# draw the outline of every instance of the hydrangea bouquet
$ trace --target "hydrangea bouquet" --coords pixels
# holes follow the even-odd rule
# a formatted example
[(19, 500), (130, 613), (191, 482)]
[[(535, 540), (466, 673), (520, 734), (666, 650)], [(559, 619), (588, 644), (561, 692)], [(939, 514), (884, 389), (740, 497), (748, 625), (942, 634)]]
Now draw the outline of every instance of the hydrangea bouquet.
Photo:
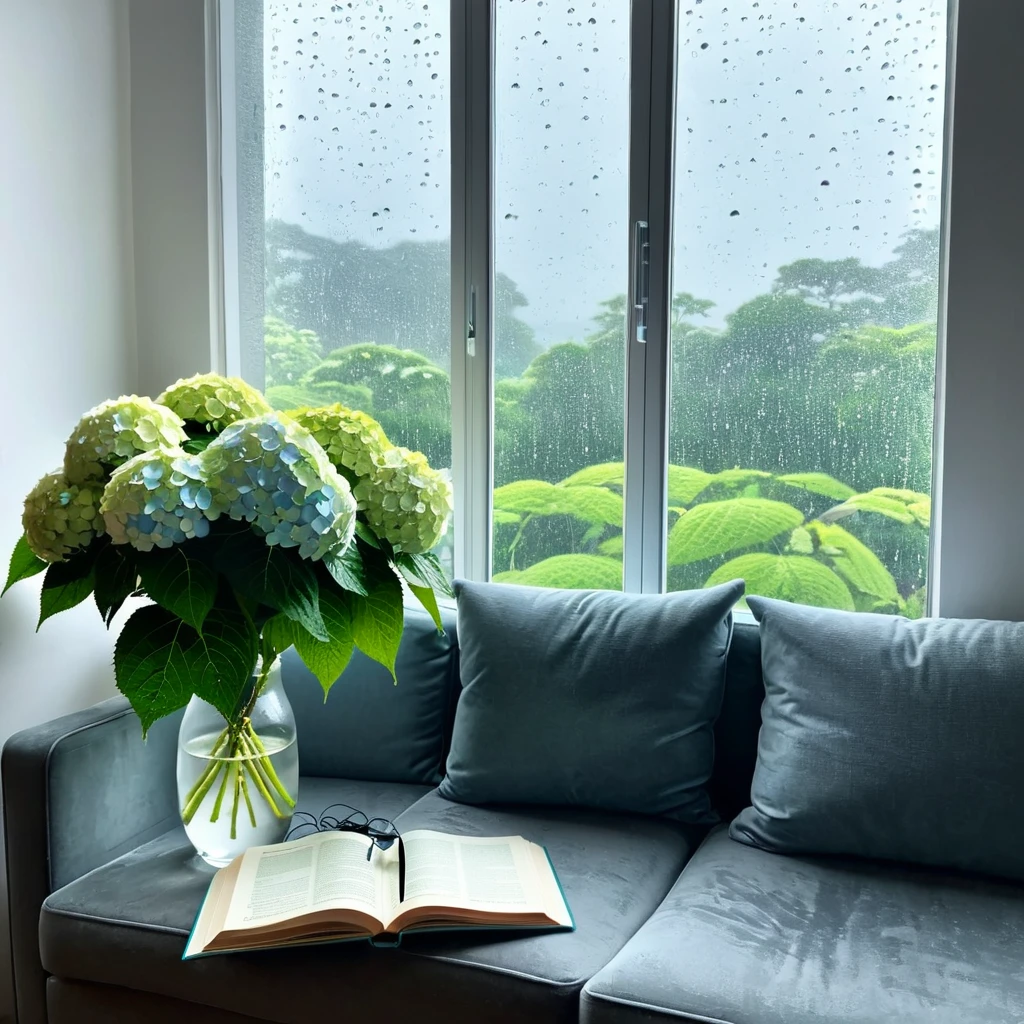
[(62, 468), (42, 478), (25, 499), (22, 537), (13, 554), (6, 586), (44, 571), (39, 622), (92, 596), (107, 626), (128, 596), (146, 596), (153, 602), (134, 611), (115, 642), (115, 682), (139, 716), (144, 733), (159, 719), (185, 706), (194, 695), (216, 708), (225, 721), (205, 770), (182, 800), (185, 824), (217, 782), (224, 794), (232, 759), (247, 769), (235, 768), (232, 834), (241, 793), (254, 820), (248, 787), (264, 798), (279, 817), (289, 817), (295, 801), (277, 776), (249, 717), (279, 654), (293, 646), (327, 693), (357, 647), (393, 672), (403, 624), (403, 582), (442, 627), (435, 592), (452, 593), (444, 571), (431, 550), (445, 533), (451, 508), (450, 484), (422, 455), (391, 444), (376, 420), (340, 405), (275, 413), (259, 392), (241, 380), (206, 374), (179, 381), (154, 400), (132, 396), (106, 402), (86, 413), (68, 440)]

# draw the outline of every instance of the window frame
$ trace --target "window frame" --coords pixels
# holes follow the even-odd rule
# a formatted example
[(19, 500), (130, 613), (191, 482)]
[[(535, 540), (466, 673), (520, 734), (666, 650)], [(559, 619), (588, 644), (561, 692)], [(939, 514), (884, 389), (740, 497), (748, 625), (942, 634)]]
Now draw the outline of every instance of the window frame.
[[(658, 594), (666, 590), (668, 432), (670, 403), (671, 276), (677, 71), (677, 0), (632, 0), (630, 50), (629, 215), (622, 242), (629, 250), (628, 317), (625, 347), (623, 591)], [(486, 581), (491, 575), (493, 458), (494, 88), (496, 0), (451, 0), (451, 317), (452, 452), (456, 576)], [(255, 8), (232, 0), (206, 0), (209, 89), (210, 189), (211, 305), (215, 367), (262, 386), (264, 375), (262, 348), (263, 282), (246, 281), (240, 271), (240, 252), (262, 252), (262, 182), (240, 182), (238, 169), (262, 167), (262, 19)], [(987, 13), (982, 6), (948, 0), (948, 25), (935, 397), (933, 425), (932, 518), (929, 543), (927, 615), (939, 614), (944, 489), (943, 440), (946, 417), (947, 322), (950, 294), (966, 306), (970, 301), (959, 281), (950, 282), (950, 225), (970, 215), (969, 205), (986, 199), (959, 186), (955, 211), (951, 182), (956, 151), (953, 125), (957, 96), (957, 41), (962, 21), (970, 20), (973, 30)], [(640, 220), (649, 224), (650, 260), (646, 342), (637, 341), (633, 227)], [(248, 32), (245, 52), (237, 52), (240, 27)], [(246, 152), (239, 153), (239, 128), (245, 127)], [(1004, 0), (987, 0), (988, 7), (1000, 7)]]

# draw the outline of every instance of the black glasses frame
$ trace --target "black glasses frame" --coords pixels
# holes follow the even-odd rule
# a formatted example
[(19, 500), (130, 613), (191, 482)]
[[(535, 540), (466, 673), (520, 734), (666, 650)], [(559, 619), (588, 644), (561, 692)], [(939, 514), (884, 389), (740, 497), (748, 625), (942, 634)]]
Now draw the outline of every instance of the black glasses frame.
[[(374, 846), (385, 852), (397, 843), (399, 858), (399, 893), (400, 903), (405, 897), (405, 849), (401, 835), (391, 820), (381, 817), (369, 818), (359, 809), (343, 803), (334, 803), (323, 810), (318, 817), (308, 812), (296, 811), (294, 817), (304, 819), (290, 829), (284, 838), (286, 842), (292, 839), (295, 832), (308, 827), (318, 832), (331, 831), (349, 832), (366, 836), (371, 842), (367, 849), (367, 862), (371, 859)], [(350, 812), (342, 818), (331, 813), (335, 808), (344, 809)]]

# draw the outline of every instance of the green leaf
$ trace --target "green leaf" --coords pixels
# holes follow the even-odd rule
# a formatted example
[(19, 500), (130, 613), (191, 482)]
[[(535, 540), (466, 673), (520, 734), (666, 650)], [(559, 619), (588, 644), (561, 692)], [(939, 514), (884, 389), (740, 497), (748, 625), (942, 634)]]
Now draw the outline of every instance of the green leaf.
[[(320, 596), (320, 609), (330, 637), (328, 642), (319, 641), (303, 629), (296, 630), (295, 647), (302, 660), (319, 681), (324, 691), (325, 700), (331, 688), (349, 663), (354, 648), (353, 619), (349, 596), (321, 589)], [(393, 674), (393, 660), (391, 668)]]
[(810, 532), (802, 527), (798, 527), (793, 532), (790, 537), (788, 544), (789, 551), (793, 553), (810, 555), (814, 553), (814, 542)]
[(927, 613), (927, 587), (922, 587), (909, 595), (905, 601), (901, 601), (901, 611), (904, 616), (911, 619), (917, 619), (926, 617)]
[(506, 512), (525, 513), (541, 516), (547, 516), (560, 514), (570, 515), (589, 523), (599, 523), (621, 527), (623, 514), (623, 500), (621, 495), (601, 487), (589, 486), (564, 486), (536, 480), (521, 480), (496, 488), (493, 498), (495, 508)]
[(601, 555), (611, 557), (622, 558), (624, 550), (624, 538), (622, 534), (618, 534), (609, 538), (598, 545), (598, 550)]
[(843, 501), (855, 494), (855, 490), (825, 473), (815, 472), (782, 475), (777, 478), (780, 483), (839, 501)]
[(355, 644), (367, 656), (385, 666), (395, 680), (395, 662), (403, 630), (404, 618), (402, 587), (398, 577), (385, 559), (368, 561), (367, 568), (368, 596), (353, 595), (352, 603), (352, 633)]
[(679, 518), (670, 531), (668, 542), (668, 565), (687, 564), (717, 555), (763, 543), (802, 524), (804, 518), (801, 512), (788, 504), (759, 498), (737, 498), (728, 500), (697, 505)]
[(367, 590), (363, 561), (356, 543), (352, 541), (342, 553), (333, 553), (325, 556), (320, 560), (334, 580), (343, 590), (366, 596)]
[(668, 504), (676, 506), (689, 506), (703, 490), (717, 478), (699, 469), (669, 464), (668, 469)]
[(218, 567), (245, 601), (261, 604), (282, 612), (317, 638), (326, 642), (329, 637), (319, 609), (319, 584), (313, 567), (299, 557), (297, 551), (269, 545), (250, 531), (231, 536), (220, 548), (217, 559)]
[(217, 574), (204, 562), (189, 558), (181, 546), (154, 550), (138, 557), (138, 570), (143, 588), (151, 599), (202, 633), (204, 621), (214, 604), (217, 593)]
[(141, 721), (144, 735), (154, 722), (185, 705), (194, 693), (215, 706), (226, 719), (233, 717), (250, 685), (257, 654), (257, 635), (250, 621), (239, 611), (216, 608), (207, 615), (207, 633), (202, 635), (158, 604), (137, 610), (128, 621), (117, 640), (114, 659), (115, 679), (119, 690), (128, 698)]
[(498, 526), (508, 525), (515, 526), (520, 524), (522, 518), (519, 514), (505, 511), (495, 508), (492, 512), (493, 525)]
[(753, 483), (771, 479), (773, 474), (759, 470), (736, 468), (722, 471), (714, 475), (711, 482), (731, 489), (741, 489)]
[(623, 568), (620, 560), (595, 555), (581, 554), (570, 554), (551, 557), (521, 570), (503, 572), (493, 576), (493, 581), (543, 587), (574, 589), (621, 590)]
[(877, 599), (873, 604), (881, 604), (894, 611), (899, 605), (900, 597), (895, 580), (874, 552), (853, 535), (838, 525), (813, 522), (807, 528), (814, 533), (832, 568), (854, 590)]
[(834, 507), (821, 515), (820, 520), (827, 523), (844, 518), (858, 511), (877, 513), (908, 526), (915, 523), (927, 529), (930, 525), (931, 502), (928, 496), (914, 491), (886, 488), (876, 488), (871, 491), (854, 495), (848, 498), (840, 505)]
[(36, 575), (47, 568), (48, 563), (36, 556), (29, 546), (24, 534), (18, 541), (12, 553), (6, 584), (0, 593), (1, 597), (15, 583)]
[(37, 625), (37, 631), (44, 621), (54, 615), (78, 605), (92, 593), (94, 582), (94, 570), (97, 556), (104, 545), (95, 543), (87, 549), (62, 562), (52, 563), (47, 569), (44, 577), (40, 601), (40, 615)]
[(449, 597), (454, 597), (452, 586), (437, 556), (431, 553), (421, 554), (413, 554), (402, 552), (395, 555), (395, 562), (407, 582), (422, 587), (428, 587)]
[(269, 648), (276, 655), (280, 655), (294, 645), (298, 637), (303, 631), (300, 626), (282, 613), (278, 613), (267, 620), (263, 625), (261, 633), (262, 647)]
[(420, 586), (406, 580), (409, 589), (432, 618), (439, 633), (443, 634), (444, 630), (439, 608), (434, 590), (429, 587)]
[(355, 525), (355, 536), (366, 544), (373, 548), (380, 548), (380, 540), (369, 526), (357, 518)]
[(752, 553), (740, 556), (724, 564), (709, 577), (705, 586), (710, 587), (738, 578), (745, 579), (747, 595), (757, 595), (820, 607), (853, 611), (855, 607), (854, 599), (845, 583), (828, 567), (811, 557), (799, 555), (776, 555), (764, 553)]
[(108, 545), (97, 558), (94, 574), (94, 599), (105, 625), (109, 628), (113, 618), (126, 599), (137, 591), (139, 581), (135, 550), (127, 545)]
[(586, 467), (571, 475), (561, 482), (561, 486), (606, 486), (610, 485), (622, 487), (624, 483), (624, 462), (610, 462)]
[(202, 436), (196, 436), (188, 439), (181, 446), (184, 451), (190, 454), (198, 454), (204, 451), (217, 437), (213, 434)]

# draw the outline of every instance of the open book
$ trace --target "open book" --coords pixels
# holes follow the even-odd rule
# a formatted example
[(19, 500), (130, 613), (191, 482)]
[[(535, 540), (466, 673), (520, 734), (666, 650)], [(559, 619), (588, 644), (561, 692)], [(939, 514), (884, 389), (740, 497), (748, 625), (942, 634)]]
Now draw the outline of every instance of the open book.
[(404, 899), (400, 899), (398, 844), (385, 851), (372, 846), (370, 838), (352, 832), (321, 832), (284, 844), (252, 848), (215, 874), (187, 944), (183, 959), (215, 953), (361, 938), (395, 943), (402, 932), (426, 929), (509, 927), (572, 929), (575, 925), (545, 848), (519, 837), (473, 838), (420, 830), (402, 834), (405, 850)]

